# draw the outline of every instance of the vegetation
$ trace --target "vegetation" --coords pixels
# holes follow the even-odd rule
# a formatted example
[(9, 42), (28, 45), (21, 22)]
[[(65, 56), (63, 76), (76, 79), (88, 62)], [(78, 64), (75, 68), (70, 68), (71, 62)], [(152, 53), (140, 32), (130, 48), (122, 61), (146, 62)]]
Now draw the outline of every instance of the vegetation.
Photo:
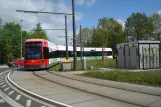
[[(0, 64), (3, 64), (8, 62), (12, 60), (21, 56), (20, 54), (21, 52), (20, 53), (21, 47), (20, 47), (21, 45), (21, 34), (20, 36), (21, 27), (20, 25), (14, 22), (10, 22), (6, 23), (3, 25), (2, 26), (2, 21), (0, 17)], [(47, 39), (46, 33), (44, 32), (42, 32), (40, 33), (41, 29), (42, 29), (40, 25), (41, 24), (37, 24), (36, 30), (40, 30), (40, 31), (35, 31), (35, 32), (31, 34), (26, 31), (22, 31), (22, 50), (24, 50), (24, 49), (23, 45), (26, 39), (33, 38), (43, 38)]]
[(35, 28), (33, 33), (31, 34), (31, 38), (40, 38), (48, 40), (48, 38), (45, 31), (43, 30), (40, 23), (39, 22), (36, 26), (36, 28)]
[(149, 20), (151, 19), (147, 17), (145, 13), (132, 13), (132, 15), (127, 18), (127, 20), (125, 24), (125, 28), (126, 34), (131, 41), (140, 40), (148, 40), (152, 38), (153, 34), (153, 25), (151, 20)]
[[(83, 40), (83, 46), (94, 47), (108, 47), (112, 48), (113, 53), (113, 57), (115, 57), (116, 53), (116, 44), (123, 42), (125, 42), (126, 37), (121, 24), (116, 20), (114, 18), (110, 18), (104, 17), (99, 19), (98, 20), (98, 24), (96, 28), (91, 29), (87, 28), (83, 28), (82, 30)], [(78, 34), (77, 39), (79, 41), (80, 35), (81, 34)], [(79, 44), (79, 42), (77, 43)]]
[[(91, 38), (93, 33), (93, 29), (91, 29), (87, 27), (86, 27), (81, 30), (83, 31), (81, 31), (83, 36), (82, 41), (82, 45), (86, 47), (91, 47)], [(80, 46), (80, 31), (78, 35), (76, 38), (77, 42), (77, 46)]]
[[(94, 70), (99, 70), (100, 68), (111, 67), (116, 67), (116, 61), (114, 60), (105, 60), (104, 62), (101, 60), (87, 60), (86, 64), (87, 70), (89, 66), (93, 66)], [(61, 66), (59, 65), (57, 65), (49, 69), (50, 71), (54, 70), (57, 71), (61, 70)], [(81, 70), (82, 72), (82, 64), (79, 60), (77, 64), (78, 68), (77, 66), (78, 69), (76, 70), (80, 71)], [(73, 62), (72, 64), (72, 69), (73, 67)]]
[[(5, 23), (5, 25), (0, 28), (1, 29), (0, 38), (0, 50), (1, 48), (0, 53), (0, 63), (4, 63), (9, 62), (9, 61), (14, 59), (15, 58), (20, 57), (20, 48), (21, 44), (20, 37), (20, 32), (21, 28), (20, 25), (13, 22), (9, 23)], [(28, 36), (26, 31), (22, 31), (23, 42), (21, 43), (24, 43), (24, 41), (27, 37), (28, 38), (30, 37)]]
[[(155, 13), (151, 16), (148, 17), (145, 13), (132, 13), (127, 19), (125, 24), (125, 28), (116, 20), (113, 18), (109, 18), (105, 17), (98, 19), (98, 23), (96, 27), (94, 27), (91, 29), (86, 27), (82, 29), (83, 46), (94, 47), (108, 47), (112, 48), (113, 52), (113, 57), (115, 57), (116, 53), (116, 44), (128, 41), (143, 40), (160, 40), (161, 32), (161, 14), (157, 13)], [(78, 45), (79, 43), (80, 33), (79, 35), (78, 33), (77, 39)]]
[[(99, 19), (98, 25), (98, 29), (99, 27), (103, 36), (102, 39), (102, 47), (108, 47), (112, 48), (113, 54), (113, 58), (115, 58), (116, 52), (116, 44), (120, 43), (125, 42), (126, 37), (123, 30), (122, 25), (116, 20), (112, 18), (103, 18)], [(98, 36), (97, 34), (96, 36)]]
[(155, 40), (160, 40), (161, 32), (161, 14), (159, 14), (155, 12), (151, 17), (150, 15), (150, 18), (152, 21), (154, 28), (154, 36)]
[(157, 86), (161, 87), (161, 71), (157, 71), (141, 72), (136, 72), (120, 71), (106, 71), (98, 72), (91, 71), (87, 72), (83, 74), (80, 75), (94, 78), (103, 79), (115, 81), (124, 82), (138, 84), (146, 85)]

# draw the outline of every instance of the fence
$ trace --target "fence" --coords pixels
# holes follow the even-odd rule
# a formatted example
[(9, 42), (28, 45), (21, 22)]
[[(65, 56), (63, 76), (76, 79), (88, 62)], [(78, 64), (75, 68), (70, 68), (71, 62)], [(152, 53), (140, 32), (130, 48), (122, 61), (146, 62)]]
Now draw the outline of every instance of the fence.
[(151, 54), (153, 55), (146, 54), (142, 54), (144, 55), (140, 55), (140, 68), (145, 69), (155, 69), (160, 68), (159, 55), (160, 54)]

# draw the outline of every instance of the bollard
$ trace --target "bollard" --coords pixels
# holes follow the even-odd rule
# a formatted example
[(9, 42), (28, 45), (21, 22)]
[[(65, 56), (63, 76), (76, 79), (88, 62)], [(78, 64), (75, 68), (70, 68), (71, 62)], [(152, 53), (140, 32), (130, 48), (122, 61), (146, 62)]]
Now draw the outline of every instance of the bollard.
[(93, 66), (89, 66), (88, 70), (89, 68), (89, 70), (93, 70)]
[(86, 68), (86, 60), (84, 56), (83, 58), (82, 63), (82, 67), (84, 71)]
[(12, 67), (12, 76), (13, 74), (13, 65)]

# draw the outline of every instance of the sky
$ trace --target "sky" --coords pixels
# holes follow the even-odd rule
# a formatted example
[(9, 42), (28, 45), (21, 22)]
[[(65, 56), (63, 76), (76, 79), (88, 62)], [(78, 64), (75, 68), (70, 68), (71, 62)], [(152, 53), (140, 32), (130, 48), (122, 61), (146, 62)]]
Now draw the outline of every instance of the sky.
[[(64, 29), (65, 22), (64, 15), (39, 14), (24, 13), (20, 12), (16, 12), (16, 10), (27, 10), (36, 11), (55, 12), (72, 13), (72, 0), (0, 0), (0, 16), (2, 19), (4, 24), (6, 22), (11, 22), (20, 23), (20, 19), (24, 21), (20, 24), (22, 25), (22, 29), (25, 30), (29, 31), (36, 27), (36, 25), (39, 21), (41, 24), (43, 29)], [(118, 21), (124, 26), (126, 19), (133, 13), (139, 12), (143, 13), (143, 12), (148, 16), (152, 15), (155, 12), (160, 12), (161, 14), (161, 0), (75, 0), (76, 27), (77, 34), (79, 30), (79, 26), (92, 28), (92, 27), (97, 26), (98, 20), (100, 18), (107, 17), (111, 18), (111, 17), (116, 19)], [(56, 31), (46, 31), (47, 34), (50, 42), (61, 45), (65, 45), (65, 31), (58, 31), (54, 30)], [(69, 45), (72, 44), (72, 18), (71, 16), (67, 16), (68, 36)]]

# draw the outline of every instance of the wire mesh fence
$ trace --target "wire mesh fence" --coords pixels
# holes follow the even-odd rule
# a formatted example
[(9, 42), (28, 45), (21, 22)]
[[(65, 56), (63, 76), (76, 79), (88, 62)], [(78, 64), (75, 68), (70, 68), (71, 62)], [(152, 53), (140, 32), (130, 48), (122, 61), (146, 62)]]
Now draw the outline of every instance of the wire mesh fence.
[(154, 54), (150, 55), (148, 54), (142, 54), (144, 55), (140, 55), (141, 60), (140, 64), (140, 68), (145, 69), (155, 69), (160, 68), (159, 54), (158, 56), (158, 54)]

